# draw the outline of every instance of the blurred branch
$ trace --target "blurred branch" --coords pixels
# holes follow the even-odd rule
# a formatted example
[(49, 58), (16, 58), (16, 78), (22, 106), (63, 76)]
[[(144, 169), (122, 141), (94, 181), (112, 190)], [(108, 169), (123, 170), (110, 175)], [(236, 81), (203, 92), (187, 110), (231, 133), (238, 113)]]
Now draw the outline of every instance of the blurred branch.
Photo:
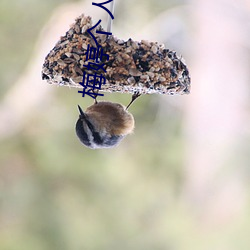
[[(192, 95), (188, 102), (187, 129), (188, 136), (187, 149), (187, 156), (188, 160), (187, 171), (186, 195), (196, 211), (203, 211), (202, 218), (206, 218), (206, 222), (212, 222), (217, 223), (230, 220), (232, 215), (237, 215), (245, 201), (245, 195), (242, 178), (239, 169), (238, 161), (239, 155), (235, 154), (237, 147), (243, 139), (247, 128), (245, 126), (247, 117), (245, 110), (248, 100), (247, 94), (249, 78), (248, 72), (247, 53), (241, 45), (245, 43), (245, 18), (246, 18), (243, 1), (233, 1), (213, 0), (209, 1), (203, 0), (193, 0), (193, 21), (196, 25), (197, 32), (193, 42), (194, 54), (192, 69), (193, 74), (192, 81)], [(223, 171), (227, 166), (227, 176)]]

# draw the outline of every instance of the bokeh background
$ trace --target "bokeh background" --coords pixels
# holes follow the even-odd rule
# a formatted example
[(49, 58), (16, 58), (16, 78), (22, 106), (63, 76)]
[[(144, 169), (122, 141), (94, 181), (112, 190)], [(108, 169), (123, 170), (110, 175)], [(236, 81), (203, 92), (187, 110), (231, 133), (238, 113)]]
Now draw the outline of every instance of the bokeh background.
[[(192, 79), (192, 90), (189, 96), (169, 96), (149, 95), (140, 97), (130, 109), (136, 120), (136, 131), (114, 149), (92, 150), (82, 147), (75, 135), (74, 127), (78, 116), (77, 103), (85, 108), (94, 102), (90, 97), (82, 98), (76, 89), (49, 85), (41, 80), (41, 69), (44, 58), (60, 36), (64, 34), (76, 17), (82, 13), (89, 14), (96, 20), (102, 19), (105, 25), (106, 12), (92, 5), (92, 1), (48, 0), (1, 0), (0, 5), (0, 195), (0, 250), (7, 250), (129, 250), (250, 250), (250, 87), (250, 0), (136, 0), (117, 0), (112, 34), (123, 39), (128, 39), (158, 41), (184, 57), (189, 68)], [(127, 105), (131, 96), (124, 94), (105, 94), (104, 99)]]

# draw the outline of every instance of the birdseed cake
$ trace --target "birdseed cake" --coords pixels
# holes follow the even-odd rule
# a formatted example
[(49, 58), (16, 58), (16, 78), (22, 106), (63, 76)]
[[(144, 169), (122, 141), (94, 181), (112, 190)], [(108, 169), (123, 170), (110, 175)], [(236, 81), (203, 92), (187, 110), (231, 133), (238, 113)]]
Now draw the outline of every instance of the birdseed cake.
[[(105, 72), (101, 69), (94, 72), (104, 75), (106, 79), (106, 83), (102, 85), (101, 91), (108, 92), (133, 93), (138, 92), (141, 94), (151, 94), (155, 93), (164, 94), (188, 94), (190, 90), (190, 78), (188, 69), (182, 57), (177, 55), (174, 51), (164, 48), (164, 45), (160, 45), (156, 42), (151, 42), (144, 40), (140, 42), (134, 41), (130, 39), (126, 41), (119, 39), (112, 35), (99, 34), (94, 31), (105, 31), (99, 24), (93, 32), (98, 43), (102, 48), (104, 53), (109, 56), (109, 60), (103, 61)], [(93, 73), (93, 70), (87, 69), (86, 54), (88, 45), (96, 47), (96, 43), (92, 37), (86, 30), (94, 26), (91, 17), (83, 14), (80, 17), (76, 18), (75, 22), (70, 28), (64, 36), (62, 36), (55, 46), (46, 57), (42, 70), (42, 79), (51, 84), (56, 84), (62, 86), (66, 86), (82, 88), (83, 75)]]

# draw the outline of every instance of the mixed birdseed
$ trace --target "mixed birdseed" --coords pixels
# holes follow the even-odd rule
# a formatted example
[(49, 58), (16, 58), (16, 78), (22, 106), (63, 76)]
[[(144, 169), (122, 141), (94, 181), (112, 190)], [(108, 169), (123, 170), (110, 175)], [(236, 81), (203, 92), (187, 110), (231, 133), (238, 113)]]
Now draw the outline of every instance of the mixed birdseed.
[[(106, 74), (101, 68), (94, 73), (102, 74), (106, 79), (105, 85), (102, 85), (101, 90), (107, 92), (112, 92), (131, 93), (138, 92), (142, 94), (150, 94), (154, 93), (167, 94), (187, 94), (190, 90), (190, 79), (188, 70), (182, 58), (176, 55), (176, 52), (164, 48), (164, 45), (160, 45), (156, 42), (149, 42), (145, 40), (138, 42), (132, 40), (124, 41), (117, 38), (112, 35), (97, 34), (94, 30), (92, 32), (97, 40), (98, 44), (103, 48), (103, 52), (109, 56), (109, 60), (103, 61)], [(91, 17), (82, 14), (75, 22), (67, 32), (57, 43), (47, 56), (43, 65), (42, 74), (42, 79), (54, 84), (82, 88), (82, 86), (78, 83), (82, 82), (84, 73), (89, 74), (93, 74), (93, 70), (89, 70), (85, 67), (88, 63), (86, 62), (86, 53), (88, 45), (96, 47), (96, 43), (86, 30), (94, 26)], [(104, 31), (100, 24), (96, 29), (102, 31)], [(95, 62), (92, 60), (88, 60), (88, 62)]]

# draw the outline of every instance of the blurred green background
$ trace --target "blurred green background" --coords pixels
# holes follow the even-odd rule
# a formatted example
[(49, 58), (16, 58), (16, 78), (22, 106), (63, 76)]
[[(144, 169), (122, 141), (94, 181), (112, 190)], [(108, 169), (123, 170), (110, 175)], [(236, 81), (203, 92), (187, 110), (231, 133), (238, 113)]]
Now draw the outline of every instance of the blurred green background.
[[(32, 0), (7, 1), (1, 0), (0, 5), (0, 167), (0, 250), (108, 250), (112, 249), (159, 250), (250, 250), (250, 188), (249, 184), (250, 148), (249, 55), (250, 1), (195, 1), (174, 0), (170, 1), (137, 0), (117, 1), (113, 33), (122, 38), (148, 39), (159, 42), (183, 55), (190, 70), (192, 79), (192, 93), (188, 96), (170, 96), (148, 95), (139, 98), (129, 111), (135, 116), (136, 126), (135, 133), (129, 136), (115, 149), (91, 150), (80, 145), (73, 129), (78, 116), (77, 103), (85, 108), (93, 103), (92, 98), (84, 98), (74, 89), (49, 85), (41, 80), (42, 61), (60, 36), (59, 26), (69, 27), (79, 13), (95, 12), (97, 7), (91, 5), (92, 1)], [(126, 104), (130, 101), (131, 96), (124, 94), (105, 94), (103, 99)]]

